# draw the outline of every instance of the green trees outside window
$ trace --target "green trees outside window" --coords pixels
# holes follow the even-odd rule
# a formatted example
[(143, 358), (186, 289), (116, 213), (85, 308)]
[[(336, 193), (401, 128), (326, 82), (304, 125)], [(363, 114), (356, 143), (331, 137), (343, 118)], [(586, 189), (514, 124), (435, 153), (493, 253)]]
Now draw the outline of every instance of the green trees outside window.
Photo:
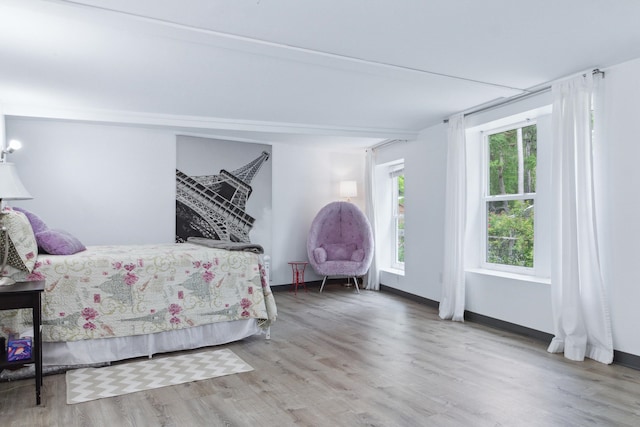
[(536, 124), (487, 135), (489, 156), (488, 175), (488, 188), (486, 200), (487, 229), (486, 254), (486, 262), (521, 267), (533, 267), (534, 259), (534, 208), (536, 181), (537, 131)]
[(405, 179), (404, 175), (399, 175), (396, 177), (397, 183), (397, 199), (396, 230), (396, 245), (397, 243), (396, 252), (396, 261), (399, 263), (404, 263), (405, 247), (405, 235), (404, 202), (405, 198), (404, 193), (404, 186)]

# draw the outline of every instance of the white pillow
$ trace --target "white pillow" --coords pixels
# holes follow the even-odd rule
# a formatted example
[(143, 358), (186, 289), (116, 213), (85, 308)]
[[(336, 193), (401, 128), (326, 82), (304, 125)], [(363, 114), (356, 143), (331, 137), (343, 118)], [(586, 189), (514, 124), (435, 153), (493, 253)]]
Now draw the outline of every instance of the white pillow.
[[(3, 275), (11, 275), (18, 271), (32, 272), (36, 262), (37, 253), (37, 245), (34, 233), (28, 219), (23, 213), (9, 209), (4, 209), (0, 215), (0, 226), (6, 227), (9, 238), (9, 252), (7, 266), (4, 272), (0, 272)], [(0, 231), (0, 266), (4, 255), (5, 246), (4, 248), (5, 237), (4, 233)]]

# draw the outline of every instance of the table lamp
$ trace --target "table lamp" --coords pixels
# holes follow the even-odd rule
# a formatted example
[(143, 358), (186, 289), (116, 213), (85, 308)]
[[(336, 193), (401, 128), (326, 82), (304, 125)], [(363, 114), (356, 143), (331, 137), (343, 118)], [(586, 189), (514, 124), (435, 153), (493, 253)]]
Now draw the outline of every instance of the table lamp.
[(0, 160), (0, 231), (2, 234), (3, 249), (2, 254), (2, 266), (0, 270), (0, 286), (9, 285), (15, 283), (13, 279), (2, 276), (6, 267), (11, 243), (8, 231), (4, 224), (4, 218), (5, 213), (2, 209), (2, 202), (5, 200), (23, 200), (32, 199), (32, 197), (23, 185), (19, 178), (14, 163), (6, 163), (6, 154), (14, 150), (12, 149), (3, 150)]

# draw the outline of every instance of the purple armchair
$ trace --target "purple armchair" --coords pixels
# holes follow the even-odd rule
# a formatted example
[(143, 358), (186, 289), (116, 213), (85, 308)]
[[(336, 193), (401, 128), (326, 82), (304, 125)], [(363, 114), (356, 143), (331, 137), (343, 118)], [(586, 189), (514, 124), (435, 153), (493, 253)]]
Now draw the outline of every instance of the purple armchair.
[(312, 222), (307, 241), (307, 250), (310, 263), (315, 272), (324, 276), (320, 292), (322, 292), (328, 276), (340, 276), (353, 277), (358, 294), (359, 292), (357, 277), (366, 274), (372, 261), (374, 244), (371, 226), (367, 218), (357, 206), (349, 202), (332, 202), (322, 208)]

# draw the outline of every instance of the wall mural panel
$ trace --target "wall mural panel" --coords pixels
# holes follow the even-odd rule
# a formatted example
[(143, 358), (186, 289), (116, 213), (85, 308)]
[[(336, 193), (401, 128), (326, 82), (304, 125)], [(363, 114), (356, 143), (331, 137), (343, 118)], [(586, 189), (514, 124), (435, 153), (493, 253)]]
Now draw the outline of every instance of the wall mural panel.
[(228, 241), (257, 243), (268, 249), (271, 239), (271, 160), (271, 146), (267, 145), (184, 136), (177, 136), (176, 197), (176, 242), (183, 242), (192, 236)]

